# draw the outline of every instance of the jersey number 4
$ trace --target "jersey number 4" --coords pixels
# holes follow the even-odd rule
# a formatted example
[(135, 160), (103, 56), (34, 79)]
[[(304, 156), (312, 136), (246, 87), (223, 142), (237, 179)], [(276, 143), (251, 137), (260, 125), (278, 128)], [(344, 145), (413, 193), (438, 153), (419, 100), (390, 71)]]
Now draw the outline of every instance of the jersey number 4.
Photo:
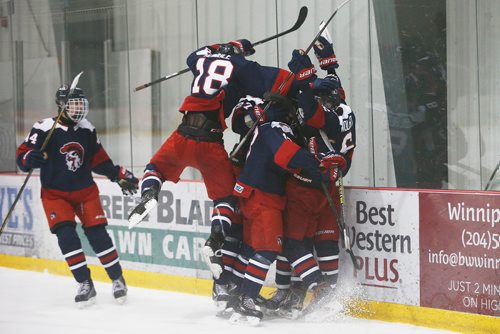
[(38, 135), (39, 134), (35, 133), (33, 135), (28, 138), (29, 139), (25, 141), (28, 141), (29, 140), (33, 145), (36, 144)]
[(209, 95), (213, 95), (221, 88), (227, 85), (233, 71), (233, 65), (229, 60), (218, 59), (214, 60), (210, 59), (211, 62), (206, 72), (204, 70), (206, 58), (200, 58), (197, 62), (196, 67), (199, 72), (198, 76), (195, 79), (192, 88), (192, 93), (195, 94), (203, 93)]

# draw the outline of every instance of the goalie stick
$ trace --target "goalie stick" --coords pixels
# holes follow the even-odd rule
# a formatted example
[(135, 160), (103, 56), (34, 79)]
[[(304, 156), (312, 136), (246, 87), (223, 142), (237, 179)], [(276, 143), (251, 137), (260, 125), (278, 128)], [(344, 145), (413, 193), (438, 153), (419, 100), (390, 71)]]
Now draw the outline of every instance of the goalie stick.
[[(2, 234), (3, 230), (6, 225), (6, 223), (10, 217), (18, 201), (26, 186), (28, 181), (32, 175), (33, 169), (31, 169), (28, 173), (12, 205), (9, 209), (6, 215), (0, 228), (0, 235)], [(43, 151), (46, 147), (63, 113), (65, 106), (64, 106), (59, 113), (40, 148), (40, 151)], [(66, 101), (73, 92), (77, 85), (80, 77), (83, 73), (83, 71), (76, 75), (71, 84), (69, 92), (67, 96)]]
[[(304, 22), (307, 16), (308, 9), (305, 5), (300, 9), (298, 17), (294, 25), (289, 29), (277, 34), (256, 42), (252, 44), (252, 47), (265, 43), (271, 40), (275, 39), (292, 32), (300, 28)], [(134, 90), (136, 92), (150, 86), (161, 82), (180, 75), (190, 71), (189, 67), (184, 69), (166, 76), (145, 84), (136, 87)]]
[[(273, 101), (269, 101), (266, 105), (261, 113), (257, 119), (252, 125), (252, 126), (242, 139), (241, 139), (239, 143), (230, 155), (230, 159), (232, 159), (246, 142), (253, 133), (256, 127), (264, 116), (271, 105), (272, 105)], [(310, 50), (314, 45), (333, 18), (341, 8), (351, 0), (346, 0), (337, 8), (326, 22), (321, 28), (307, 48), (303, 51), (303, 55), (307, 55)], [(294, 74), (290, 72), (274, 93), (276, 94), (280, 94), (283, 88), (286, 84), (291, 78)]]

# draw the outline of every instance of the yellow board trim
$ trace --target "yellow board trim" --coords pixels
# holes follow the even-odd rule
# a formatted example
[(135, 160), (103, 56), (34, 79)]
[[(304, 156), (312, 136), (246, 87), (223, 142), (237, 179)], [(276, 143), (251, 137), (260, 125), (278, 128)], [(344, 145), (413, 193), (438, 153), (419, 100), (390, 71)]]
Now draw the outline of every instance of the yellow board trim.
[[(483, 334), (500, 333), (500, 317), (489, 316), (451, 311), (422, 307), (372, 301), (359, 301), (350, 305), (350, 315), (361, 318), (410, 324), (471, 334)], [(128, 285), (152, 289), (182, 292), (191, 294), (207, 296), (211, 295), (212, 280), (203, 279), (125, 269), (124, 273)], [(0, 266), (17, 269), (44, 272), (58, 275), (71, 276), (69, 269), (64, 261), (42, 259), (0, 254)], [(94, 281), (110, 282), (104, 269), (100, 266), (89, 265)], [(263, 295), (268, 296), (272, 293), (273, 289), (265, 287)]]

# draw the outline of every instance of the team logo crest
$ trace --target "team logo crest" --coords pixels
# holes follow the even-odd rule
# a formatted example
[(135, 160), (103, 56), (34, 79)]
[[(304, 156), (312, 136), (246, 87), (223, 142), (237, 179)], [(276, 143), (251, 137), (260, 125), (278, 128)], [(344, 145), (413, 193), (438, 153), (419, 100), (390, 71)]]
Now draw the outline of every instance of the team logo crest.
[(69, 142), (59, 149), (60, 153), (65, 155), (67, 168), (71, 171), (74, 172), (79, 169), (82, 165), (84, 160), (84, 149), (80, 143), (76, 142)]

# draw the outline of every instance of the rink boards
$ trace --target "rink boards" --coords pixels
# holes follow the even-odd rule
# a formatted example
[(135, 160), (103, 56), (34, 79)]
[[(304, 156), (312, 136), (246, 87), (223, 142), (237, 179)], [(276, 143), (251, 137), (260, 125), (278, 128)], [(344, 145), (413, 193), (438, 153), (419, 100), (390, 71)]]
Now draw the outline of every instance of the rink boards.
[[(357, 295), (367, 301), (358, 311), (358, 316), (389, 321), (408, 322), (432, 327), (482, 332), (500, 329), (500, 196), (499, 192), (429, 191), (393, 189), (347, 188), (346, 195), (345, 219), (351, 235), (353, 250), (362, 268), (356, 270), (345, 253), (341, 253), (340, 285), (357, 286)], [(157, 207), (144, 222), (129, 230), (126, 219), (137, 199), (123, 196), (118, 186), (100, 177), (97, 181), (104, 210), (109, 222), (108, 230), (116, 246), (130, 285), (200, 294), (210, 294), (210, 275), (198, 252), (209, 234), (211, 205), (202, 182), (181, 182), (177, 184), (164, 184)], [(53, 235), (49, 232), (40, 199), (39, 177), (34, 176), (29, 181), (0, 239), (0, 265), (10, 267), (51, 272), (69, 275)], [(14, 199), (25, 176), (0, 175), (0, 211), (3, 218)], [(85, 250), (89, 257), (94, 278), (103, 280), (107, 278), (83, 237)], [(268, 278), (267, 286), (272, 287), (272, 278)]]

